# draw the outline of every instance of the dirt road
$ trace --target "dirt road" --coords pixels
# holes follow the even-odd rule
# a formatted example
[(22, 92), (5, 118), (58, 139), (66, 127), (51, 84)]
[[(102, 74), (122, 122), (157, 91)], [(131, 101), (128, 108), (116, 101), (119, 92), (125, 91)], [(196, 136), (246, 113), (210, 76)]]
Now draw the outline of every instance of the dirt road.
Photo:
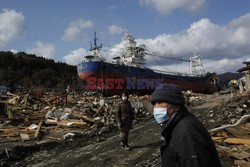
[[(66, 151), (62, 150), (62, 153), (48, 158), (48, 160), (39, 163), (31, 162), (33, 166), (37, 167), (42, 166), (63, 166), (67, 167), (72, 166), (89, 166), (93, 167), (110, 166), (118, 167), (123, 166), (135, 166), (139, 163), (147, 160), (159, 155), (159, 148), (161, 144), (160, 137), (160, 130), (157, 124), (152, 120), (151, 120), (144, 124), (146, 125), (141, 125), (135, 129), (131, 130), (130, 140), (130, 144), (132, 149), (129, 151), (122, 150), (119, 146), (119, 139), (117, 135), (107, 139), (106, 141), (99, 143), (91, 144), (87, 146), (83, 147), (77, 148), (73, 150)], [(38, 155), (33, 155), (33, 159), (41, 158), (42, 154), (36, 154)], [(26, 162), (29, 158), (25, 160)]]

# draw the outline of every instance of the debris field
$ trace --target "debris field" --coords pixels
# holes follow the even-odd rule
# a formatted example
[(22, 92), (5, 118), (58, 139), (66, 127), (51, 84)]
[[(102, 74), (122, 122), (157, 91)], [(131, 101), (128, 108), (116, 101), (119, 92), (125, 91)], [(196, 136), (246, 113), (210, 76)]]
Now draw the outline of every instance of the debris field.
[[(104, 97), (100, 94), (95, 92), (83, 92), (79, 93), (71, 92), (67, 94), (63, 92), (46, 91), (42, 89), (37, 89), (28, 93), (26, 92), (14, 94), (8, 93), (1, 96), (0, 101), (0, 162), (1, 166), (30, 166), (40, 163), (40, 166), (46, 166), (51, 164), (44, 164), (44, 161), (50, 161), (54, 155), (63, 155), (69, 152), (73, 154), (76, 149), (82, 149), (88, 146), (99, 144), (103, 152), (108, 152), (115, 149), (118, 153), (113, 156), (118, 156), (120, 148), (118, 144), (118, 132), (115, 120), (115, 111), (120, 100), (119, 96)], [(188, 91), (183, 93), (186, 99), (186, 104), (190, 112), (196, 115), (209, 131), (215, 143), (223, 164), (244, 167), (250, 165), (250, 93), (235, 93), (233, 96), (229, 93), (216, 93), (211, 95), (199, 94)], [(133, 149), (129, 152), (120, 152), (121, 156), (128, 154), (127, 162), (123, 162), (122, 159), (117, 158), (116, 162), (112, 162), (112, 156), (107, 154), (105, 158), (107, 161), (93, 164), (85, 158), (84, 162), (78, 162), (78, 164), (84, 164), (88, 166), (98, 165), (103, 166), (160, 166), (159, 149), (161, 143), (160, 138), (160, 131), (153, 119), (152, 114), (153, 107), (149, 101), (150, 95), (139, 96), (135, 95), (130, 95), (130, 100), (134, 109), (135, 117), (133, 124), (134, 128), (131, 132), (130, 138), (132, 147), (137, 144), (136, 138), (149, 143), (145, 143), (145, 151), (142, 145)], [(140, 139), (138, 131), (147, 133), (147, 130), (156, 133), (154, 137), (144, 138)], [(60, 161), (69, 166), (75, 166), (73, 162), (70, 164), (70, 157), (66, 164), (62, 157)], [(61, 162), (53, 163), (54, 166), (63, 166)], [(149, 145), (151, 139), (156, 142)], [(88, 156), (93, 154), (88, 150)], [(85, 154), (81, 156), (84, 159)], [(106, 145), (111, 142), (110, 146)]]

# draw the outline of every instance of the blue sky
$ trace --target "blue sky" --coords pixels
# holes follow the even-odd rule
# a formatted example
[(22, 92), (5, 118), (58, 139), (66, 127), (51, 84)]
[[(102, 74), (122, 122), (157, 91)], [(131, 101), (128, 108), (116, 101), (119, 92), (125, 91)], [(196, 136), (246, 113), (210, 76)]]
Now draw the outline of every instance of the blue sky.
[[(107, 55), (110, 49), (121, 45), (125, 27), (127, 26), (131, 34), (138, 38), (138, 42), (146, 44), (147, 49), (168, 55), (182, 56), (187, 58), (191, 56), (194, 49), (198, 52), (202, 59), (207, 71), (220, 73), (229, 71), (234, 72), (242, 66), (242, 61), (250, 60), (250, 39), (246, 38), (250, 36), (250, 1), (246, 0), (135, 0), (56, 0), (0, 0), (0, 50), (22, 51), (53, 59), (56, 61), (63, 61), (72, 64), (76, 64), (82, 60), (84, 55), (88, 54), (89, 44), (93, 37), (94, 32), (97, 31), (99, 40), (104, 46), (104, 55)], [(158, 69), (177, 68), (176, 64), (166, 66), (167, 62), (160, 60), (157, 62), (148, 57), (148, 66)], [(182, 64), (178, 64), (178, 69), (187, 70)]]

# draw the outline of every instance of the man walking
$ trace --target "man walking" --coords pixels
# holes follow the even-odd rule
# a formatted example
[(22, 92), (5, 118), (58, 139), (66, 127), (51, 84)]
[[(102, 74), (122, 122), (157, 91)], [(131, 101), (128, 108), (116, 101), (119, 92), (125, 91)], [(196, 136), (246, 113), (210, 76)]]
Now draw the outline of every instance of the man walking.
[(151, 102), (154, 106), (154, 117), (161, 126), (163, 128), (162, 135), (165, 139), (165, 144), (161, 147), (161, 151), (162, 167), (168, 167), (221, 167), (220, 161), (214, 144), (209, 134), (205, 128), (194, 115), (190, 113), (185, 106), (185, 101), (181, 90), (178, 86), (171, 84), (163, 84), (155, 90), (152, 94), (151, 98)]
[(129, 130), (130, 130), (132, 126), (133, 116), (133, 109), (129, 100), (128, 99), (128, 95), (124, 93), (121, 96), (122, 101), (120, 103), (116, 112), (116, 121), (118, 128), (120, 132), (120, 136), (121, 140), (120, 142), (121, 148), (125, 149), (126, 150), (130, 150), (128, 143)]

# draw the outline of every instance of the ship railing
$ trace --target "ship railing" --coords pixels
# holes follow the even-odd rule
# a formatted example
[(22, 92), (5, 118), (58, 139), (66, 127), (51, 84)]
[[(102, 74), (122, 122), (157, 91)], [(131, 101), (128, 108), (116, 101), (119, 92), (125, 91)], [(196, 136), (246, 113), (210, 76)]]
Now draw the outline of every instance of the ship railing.
[(166, 74), (169, 74), (174, 75), (172, 74), (182, 76), (187, 76), (198, 77), (205, 76), (205, 74), (191, 74), (178, 72), (170, 71), (165, 71), (153, 69), (151, 69), (155, 72)]

